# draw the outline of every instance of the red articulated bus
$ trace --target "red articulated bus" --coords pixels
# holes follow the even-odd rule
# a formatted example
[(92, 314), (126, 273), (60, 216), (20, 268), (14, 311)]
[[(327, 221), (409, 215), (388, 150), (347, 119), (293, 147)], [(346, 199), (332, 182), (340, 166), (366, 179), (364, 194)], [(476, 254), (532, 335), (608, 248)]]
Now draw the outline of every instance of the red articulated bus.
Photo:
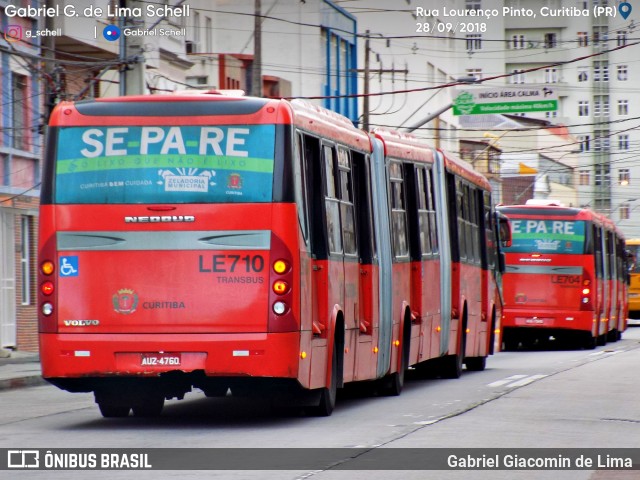
[(510, 350), (517, 348), (520, 343), (528, 347), (537, 342), (545, 342), (552, 336), (558, 340), (571, 341), (588, 348), (611, 341), (617, 341), (626, 327), (627, 302), (626, 297), (626, 258), (623, 237), (611, 220), (590, 210), (565, 207), (553, 202), (547, 204), (525, 205), (498, 207), (499, 212), (507, 216), (512, 226), (513, 238), (511, 246), (505, 249), (506, 267), (504, 277), (504, 313), (502, 321), (502, 330), (505, 349)]
[(342, 116), (304, 102), (243, 97), (214, 93), (138, 96), (59, 104), (51, 116), (42, 189), (39, 247), (39, 327), (43, 376), (54, 385), (72, 392), (92, 392), (104, 417), (160, 415), (166, 398), (181, 398), (195, 386), (209, 396), (268, 395), (307, 406), (313, 414), (331, 415), (339, 388), (350, 382), (371, 381), (388, 394), (400, 394), (406, 369), (413, 365), (444, 376), (458, 377), (464, 361), (469, 369), (482, 369), (492, 349), (492, 335), (500, 316), (495, 273), (499, 253), (496, 235), (500, 222), (492, 209), (488, 182), (465, 165), (409, 137), (389, 132), (368, 133), (357, 129)]

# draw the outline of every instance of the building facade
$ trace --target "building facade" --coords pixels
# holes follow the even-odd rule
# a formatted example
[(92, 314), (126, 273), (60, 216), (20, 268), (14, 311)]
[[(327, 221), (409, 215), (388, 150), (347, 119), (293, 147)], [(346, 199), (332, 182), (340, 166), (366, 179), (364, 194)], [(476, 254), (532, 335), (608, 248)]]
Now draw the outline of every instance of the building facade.
[(26, 42), (21, 41), (21, 32), (30, 29), (36, 29), (39, 20), (28, 18), (8, 18), (4, 13), (4, 8), (11, 2), (0, 1), (0, 87), (2, 101), (0, 107), (0, 348), (19, 348), (33, 351), (37, 350), (37, 326), (34, 320), (36, 316), (36, 291), (35, 278), (38, 217), (38, 204), (43, 122), (42, 88), (39, 39)]
[[(559, 97), (559, 108), (557, 112), (526, 114), (534, 118), (544, 119), (567, 126), (579, 155), (575, 183), (579, 205), (594, 209), (610, 217), (628, 237), (640, 235), (640, 198), (635, 192), (640, 176), (640, 163), (635, 158), (635, 146), (640, 145), (640, 133), (634, 128), (634, 118), (638, 117), (639, 93), (632, 85), (640, 76), (640, 66), (632, 61), (634, 48), (630, 40), (636, 29), (632, 16), (625, 20), (620, 16), (593, 16), (595, 6), (617, 8), (621, 2), (614, 0), (589, 0), (569, 2), (554, 0), (543, 2), (535, 0), (466, 0), (466, 8), (495, 9), (501, 10), (505, 7), (520, 11), (530, 10), (537, 14), (535, 20), (527, 15), (509, 15), (490, 19), (491, 31), (469, 39), (468, 69), (485, 78), (498, 75), (502, 77), (486, 82), (485, 86), (505, 84), (542, 85), (555, 89)], [(564, 7), (579, 9), (581, 15), (557, 14)], [(547, 8), (547, 15), (541, 15), (541, 7)]]

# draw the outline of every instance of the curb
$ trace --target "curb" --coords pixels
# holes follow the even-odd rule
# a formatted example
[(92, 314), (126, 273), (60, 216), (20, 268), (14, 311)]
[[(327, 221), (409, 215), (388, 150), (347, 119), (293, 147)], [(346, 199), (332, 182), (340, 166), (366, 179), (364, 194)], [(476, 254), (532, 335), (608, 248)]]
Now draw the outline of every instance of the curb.
[(38, 386), (44, 385), (48, 383), (41, 375), (33, 375), (31, 376), (19, 377), (0, 380), (0, 391), (5, 390), (21, 388), (29, 387)]

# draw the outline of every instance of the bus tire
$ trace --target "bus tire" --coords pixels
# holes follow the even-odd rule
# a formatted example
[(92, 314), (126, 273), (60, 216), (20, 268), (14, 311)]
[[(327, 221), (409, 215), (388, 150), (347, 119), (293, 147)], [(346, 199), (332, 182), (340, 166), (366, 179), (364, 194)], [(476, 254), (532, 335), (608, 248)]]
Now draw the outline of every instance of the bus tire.
[(588, 350), (592, 350), (596, 348), (597, 342), (597, 337), (593, 336), (591, 332), (586, 332), (585, 339), (583, 343), (583, 347)]
[(407, 356), (404, 351), (404, 344), (403, 347), (400, 351), (401, 358), (399, 371), (393, 373), (383, 378), (382, 383), (381, 393), (386, 396), (398, 396), (401, 394), (404, 384), (405, 376), (405, 372), (408, 367), (408, 361)]
[(484, 371), (486, 367), (486, 363), (487, 357), (483, 356), (484, 357), (469, 357), (465, 359), (465, 363), (467, 371)]
[(458, 353), (460, 354), (448, 355), (441, 358), (440, 373), (440, 377), (447, 379), (456, 379), (460, 377), (462, 373), (463, 361), (462, 354)]
[(331, 415), (335, 407), (337, 395), (338, 375), (338, 360), (337, 353), (338, 345), (334, 344), (333, 348), (332, 359), (331, 378), (329, 387), (321, 388), (320, 398), (318, 404), (315, 406), (310, 408), (310, 413), (314, 416), (320, 416), (325, 417)]
[(132, 408), (128, 406), (116, 405), (110, 403), (100, 402), (98, 406), (101, 413), (104, 418), (115, 418), (128, 417), (130, 409)]

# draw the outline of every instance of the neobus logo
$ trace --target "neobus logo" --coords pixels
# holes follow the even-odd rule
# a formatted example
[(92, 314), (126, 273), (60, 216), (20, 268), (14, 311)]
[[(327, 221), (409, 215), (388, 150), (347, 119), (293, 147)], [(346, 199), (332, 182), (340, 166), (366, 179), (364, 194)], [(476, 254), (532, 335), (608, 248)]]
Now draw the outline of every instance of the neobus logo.
[(180, 215), (176, 216), (125, 216), (125, 223), (158, 223), (181, 222), (195, 222), (195, 216), (185, 216)]

